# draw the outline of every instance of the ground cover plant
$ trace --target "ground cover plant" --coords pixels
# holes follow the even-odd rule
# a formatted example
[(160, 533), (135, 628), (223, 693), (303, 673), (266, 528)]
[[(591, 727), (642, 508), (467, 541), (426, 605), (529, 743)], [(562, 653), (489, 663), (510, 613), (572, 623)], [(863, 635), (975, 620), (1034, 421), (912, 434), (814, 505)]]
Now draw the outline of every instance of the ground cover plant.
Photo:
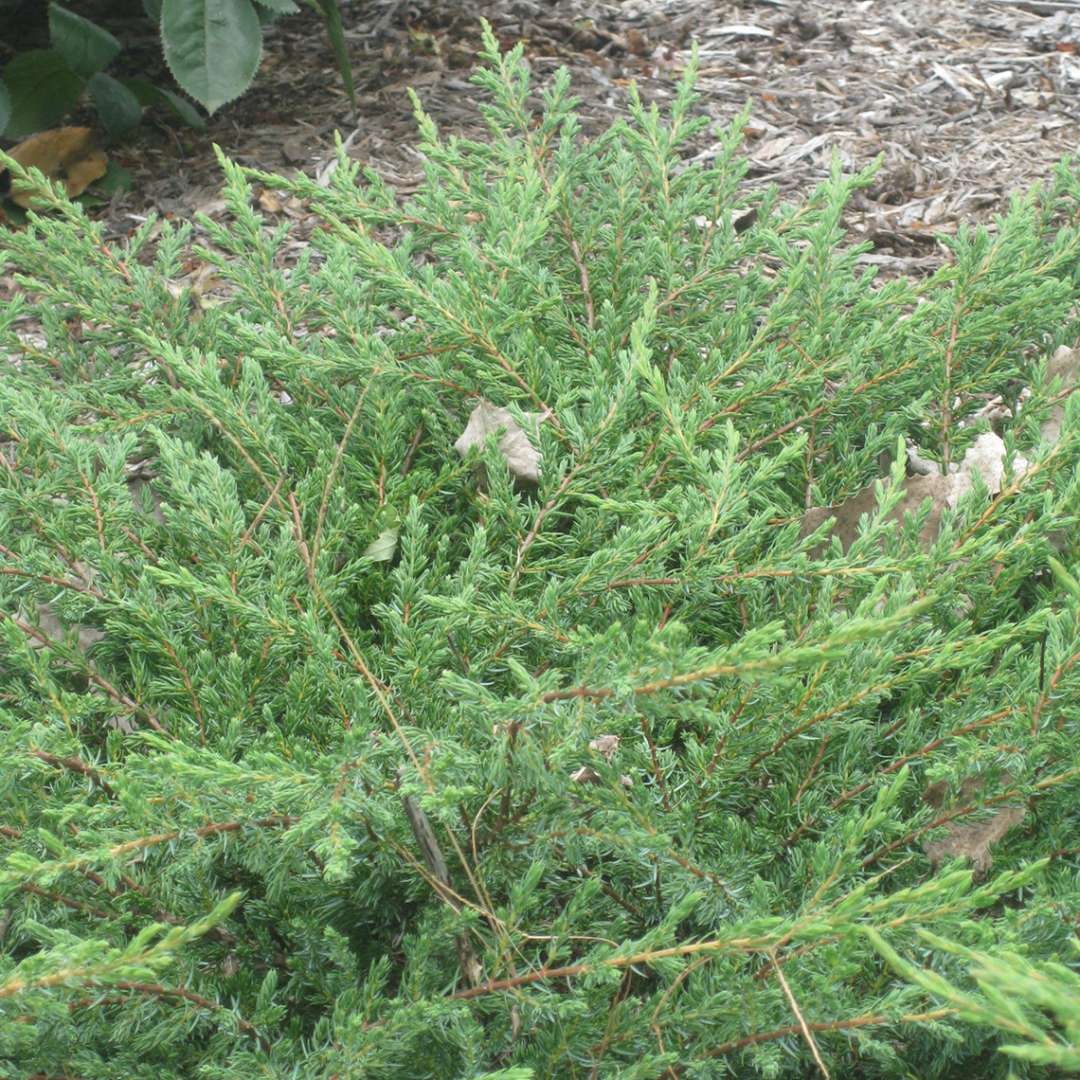
[[(1075, 987), (1080, 451), (1075, 399), (1080, 183), (1070, 162), (988, 231), (958, 234), (951, 265), (924, 282), (876, 282), (839, 224), (844, 203), (871, 174), (842, 172), (800, 204), (743, 192), (738, 119), (709, 164), (682, 162), (679, 149), (698, 127), (690, 72), (669, 116), (629, 97), (629, 118), (593, 142), (580, 138), (563, 76), (534, 110), (521, 51), (502, 56), (488, 33), (479, 75), (489, 139), (444, 141), (418, 110), (427, 181), (405, 206), (343, 152), (327, 184), (224, 166), (231, 221), (192, 228), (151, 221), (120, 248), (57, 193), (28, 230), (0, 240), (26, 291), (0, 311), (8, 364), (0, 383), (0, 728), (2, 739), (0, 1058), (10, 1075), (308, 1077), (1033, 1076), (1078, 1063)], [(308, 201), (321, 223), (304, 246), (254, 210), (257, 187)], [(213, 267), (223, 288), (208, 292), (198, 263)]]

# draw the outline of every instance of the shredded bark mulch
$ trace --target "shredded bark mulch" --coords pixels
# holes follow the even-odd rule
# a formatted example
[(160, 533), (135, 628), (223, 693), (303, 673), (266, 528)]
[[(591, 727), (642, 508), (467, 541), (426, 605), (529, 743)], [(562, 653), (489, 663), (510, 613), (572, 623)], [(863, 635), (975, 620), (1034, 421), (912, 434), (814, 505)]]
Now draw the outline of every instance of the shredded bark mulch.
[[(1080, 0), (903, 0), (836, 3), (825, 0), (762, 0), (723, 4), (704, 0), (507, 0), (468, 10), (398, 1), (347, 3), (343, 14), (359, 93), (358, 115), (353, 116), (322, 27), (311, 13), (285, 18), (266, 31), (264, 60), (254, 87), (214, 116), (205, 134), (151, 123), (111, 154), (132, 173), (133, 186), (97, 210), (117, 236), (128, 232), (151, 211), (180, 218), (223, 210), (214, 143), (238, 162), (277, 172), (316, 171), (332, 157), (335, 130), (349, 141), (350, 152), (406, 194), (421, 178), (408, 86), (415, 88), (444, 133), (483, 134), (469, 78), (479, 41), (478, 19), (486, 16), (506, 47), (522, 39), (539, 89), (561, 65), (570, 68), (586, 131), (599, 132), (626, 109), (627, 87), (634, 81), (648, 102), (669, 102), (697, 41), (702, 107), (716, 120), (697, 146), (698, 158), (709, 160), (721, 130), (748, 101), (751, 109), (747, 132), (752, 184), (777, 184), (787, 194), (807, 193), (827, 176), (834, 156), (850, 171), (882, 159), (879, 173), (850, 206), (846, 224), (874, 245), (863, 258), (888, 273), (923, 274), (940, 266), (947, 256), (939, 241), (967, 221), (988, 224), (1007, 207), (1010, 195), (1049, 177), (1059, 159), (1076, 151), (1080, 130)], [(153, 65), (152, 35), (128, 55)], [(169, 85), (165, 69), (147, 73)]]

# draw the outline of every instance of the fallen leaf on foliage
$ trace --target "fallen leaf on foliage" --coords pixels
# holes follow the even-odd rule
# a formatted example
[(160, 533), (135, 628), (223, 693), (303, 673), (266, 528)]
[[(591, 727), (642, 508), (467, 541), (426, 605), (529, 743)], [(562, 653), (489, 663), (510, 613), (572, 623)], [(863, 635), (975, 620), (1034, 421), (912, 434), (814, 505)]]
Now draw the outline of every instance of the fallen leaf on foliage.
[[(57, 615), (50, 604), (45, 603), (38, 606), (38, 624), (41, 631), (54, 642), (63, 642), (67, 636), (67, 628)], [(105, 632), (98, 629), (77, 625), (77, 647), (84, 653), (94, 644), (105, 637)], [(30, 638), (31, 647), (37, 649), (44, 647), (45, 643), (35, 638)]]
[(392, 560), (396, 551), (400, 530), (396, 527), (388, 527), (379, 532), (378, 536), (365, 549), (362, 554), (374, 562), (383, 562)]
[[(540, 478), (541, 455), (507, 409), (483, 400), (472, 411), (465, 430), (453, 446), (460, 456), (465, 457), (472, 446), (482, 448), (489, 435), (500, 433), (498, 448), (513, 475), (521, 479), (537, 483)], [(543, 414), (531, 413), (525, 415), (536, 436), (539, 425), (543, 418)]]
[[(1005, 472), (1005, 443), (993, 431), (978, 435), (955, 472), (944, 475), (937, 473), (907, 477), (902, 483), (904, 494), (885, 520), (894, 523), (901, 521), (906, 513), (918, 511), (927, 497), (931, 500), (930, 512), (919, 533), (920, 547), (928, 549), (938, 534), (942, 513), (947, 508), (954, 509), (964, 495), (972, 489), (974, 476), (980, 476), (992, 496), (1000, 491)], [(808, 537), (830, 518), (835, 518), (832, 534), (838, 537), (845, 553), (858, 536), (862, 514), (872, 515), (878, 505), (873, 482), (845, 502), (834, 506), (807, 510), (801, 519), (800, 538)], [(909, 461), (913, 460), (920, 472), (933, 465), (909, 451)], [(1018, 454), (1013, 461), (1014, 471), (1021, 472), (1029, 466), (1027, 460)], [(827, 542), (816, 546), (810, 554), (819, 558), (827, 549)], [(892, 480), (886, 479), (882, 482), (888, 487)]]
[[(1004, 479), (1006, 448), (1003, 440), (993, 432), (987, 432), (979, 435), (967, 451), (958, 471), (947, 476), (951, 483), (946, 499), (950, 508), (955, 508), (959, 501), (973, 487), (972, 478), (977, 474), (981, 477), (990, 494), (995, 495), (999, 493)], [(1029, 462), (1018, 454), (1013, 461), (1014, 472), (1021, 473), (1029, 467)]]
[[(107, 156), (96, 146), (92, 129), (85, 127), (64, 127), (39, 133), (29, 137), (8, 152), (9, 156), (26, 168), (38, 168), (48, 177), (62, 183), (70, 197), (74, 198), (83, 192), (91, 183), (104, 175), (107, 168)], [(29, 207), (33, 198), (39, 194), (34, 188), (11, 193), (11, 200), (25, 208)], [(10, 185), (10, 176), (6, 169), (2, 175)]]
[[(877, 505), (874, 482), (844, 502), (833, 507), (811, 508), (805, 512), (801, 520), (800, 539), (809, 536), (830, 518), (835, 518), (831, 534), (838, 537), (845, 553), (857, 537), (862, 514), (872, 515)], [(938, 475), (910, 477), (903, 481), (904, 495), (885, 520), (896, 523), (907, 513), (917, 511), (928, 496), (931, 500), (930, 512), (919, 534), (920, 546), (929, 547), (937, 535), (947, 496), (951, 488), (951, 478)], [(821, 557), (828, 549), (827, 539), (811, 550), (811, 558)], [(886, 487), (891, 481), (885, 480)]]
[[(570, 774), (570, 778), (571, 782), (594, 785), (602, 782), (602, 778), (600, 774), (590, 767), (584, 766)], [(619, 777), (620, 784), (625, 788), (630, 789), (633, 785), (633, 779), (629, 776), (624, 774)]]
[(276, 214), (282, 212), (284, 208), (284, 203), (273, 190), (264, 188), (260, 193), (258, 197), (258, 202), (260, 207), (267, 212)]
[(577, 783), (583, 783), (596, 784), (601, 782), (601, 776), (592, 767), (584, 766), (570, 774), (571, 781)]
[[(964, 779), (960, 784), (958, 796), (954, 801), (954, 805), (966, 805), (972, 802), (984, 788), (986, 779), (982, 776), (973, 776)], [(946, 779), (929, 784), (923, 792), (923, 799), (929, 805), (937, 809), (943, 809), (948, 802), (949, 783)], [(1013, 783), (1013, 776), (1005, 771), (1001, 776), (1002, 782), (1009, 784)]]
[(944, 839), (925, 843), (923, 848), (935, 870), (944, 862), (954, 858), (969, 859), (975, 872), (980, 875), (985, 874), (992, 865), (991, 846), (1001, 840), (1009, 830), (1023, 821), (1026, 815), (1026, 808), (1019, 806), (1008, 806), (995, 811), (986, 820), (968, 825), (949, 825)]
[(209, 293), (218, 287), (219, 283), (214, 265), (206, 263), (199, 266), (180, 280), (165, 280), (165, 286), (170, 295), (178, 301), (185, 297), (195, 310), (193, 314), (197, 317), (204, 310), (218, 305), (221, 301), (208, 297)]
[[(1065, 388), (1071, 390), (1080, 385), (1080, 353), (1065, 346), (1060, 346), (1048, 363), (1047, 376), (1049, 381), (1060, 377)], [(1066, 405), (1062, 402), (1053, 406), (1047, 418), (1040, 427), (1042, 440), (1052, 444), (1058, 442)]]
[(973, 423), (984, 421), (998, 425), (1013, 417), (1013, 411), (1008, 406), (1000, 395), (993, 395), (987, 399), (981, 407), (960, 423), (964, 426), (969, 426)]
[[(923, 846), (934, 870), (950, 859), (961, 858), (970, 860), (975, 873), (980, 876), (986, 873), (992, 865), (991, 846), (1001, 840), (1009, 830), (1023, 821), (1027, 812), (1023, 805), (1008, 805), (993, 811), (987, 819), (969, 824), (949, 824), (942, 839), (935, 841), (927, 841)], [(984, 777), (968, 777), (962, 782), (954, 806), (961, 807), (969, 805), (977, 799), (985, 784)], [(923, 794), (924, 801), (936, 808), (944, 808), (949, 787), (945, 780), (928, 785)], [(1000, 779), (1010, 785), (1014, 778), (1005, 772)]]
[(589, 745), (591, 749), (601, 754), (607, 761), (611, 761), (618, 749), (620, 741), (619, 735), (607, 734), (598, 737), (590, 741)]
[[(907, 513), (918, 510), (928, 496), (931, 501), (930, 513), (919, 534), (920, 545), (924, 550), (932, 544), (939, 530), (941, 515), (946, 507), (954, 509), (965, 494), (972, 489), (974, 476), (979, 475), (992, 497), (1000, 492), (1004, 478), (1006, 450), (1004, 442), (994, 431), (979, 435), (965, 453), (964, 460), (943, 476), (937, 464), (920, 456), (918, 447), (908, 446), (908, 470), (920, 475), (909, 476), (903, 481), (904, 495), (885, 520), (896, 523)], [(801, 519), (800, 538), (808, 537), (830, 518), (835, 518), (831, 534), (839, 538), (845, 553), (858, 536), (860, 517), (874, 512), (877, 502), (873, 482), (845, 502), (829, 507), (817, 507), (807, 510)], [(1064, 389), (1071, 391), (1080, 386), (1080, 352), (1062, 345), (1048, 362), (1047, 378), (1050, 383), (1059, 378)], [(1059, 439), (1066, 405), (1062, 402), (1053, 406), (1040, 428), (1042, 442), (1053, 445)], [(980, 412), (986, 418), (999, 418), (1012, 413), (995, 397)], [(1012, 461), (1013, 472), (1018, 475), (1027, 470), (1031, 464), (1018, 453)], [(827, 550), (827, 541), (812, 548), (811, 557), (821, 557)]]

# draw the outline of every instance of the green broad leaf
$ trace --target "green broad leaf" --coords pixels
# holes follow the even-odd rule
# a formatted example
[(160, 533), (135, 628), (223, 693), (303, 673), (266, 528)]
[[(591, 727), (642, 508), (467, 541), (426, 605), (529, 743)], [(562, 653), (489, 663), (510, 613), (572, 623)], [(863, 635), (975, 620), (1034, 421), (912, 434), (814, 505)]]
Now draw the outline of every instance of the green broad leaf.
[(294, 14), (300, 10), (299, 6), (292, 0), (255, 0), (259, 5), (278, 15), (289, 14)]
[(182, 122), (195, 130), (203, 131), (207, 128), (206, 121), (191, 102), (170, 90), (165, 88), (156, 88), (162, 103)]
[(4, 195), (0, 194), (0, 212), (2, 212), (3, 220), (10, 225), (15, 226), (21, 226), (27, 224), (29, 218), (27, 210), (8, 199)]
[(261, 29), (273, 26), (282, 15), (268, 8), (261, 5), (258, 0), (254, 0), (255, 8)]
[(355, 121), (357, 109), (356, 94), (348, 48), (344, 37), (343, 26), (337, 0), (308, 0), (309, 5), (322, 15), (339, 70), (353, 111), (353, 116)]
[(142, 0), (143, 9), (147, 17), (160, 27), (161, 22), (162, 0)]
[(10, 120), (12, 112), (12, 102), (11, 95), (4, 82), (0, 79), (0, 135), (4, 132)]
[(142, 107), (136, 95), (122, 83), (108, 75), (99, 72), (90, 79), (87, 86), (100, 117), (109, 134), (115, 138), (122, 137), (138, 125), (142, 117)]
[(211, 113), (243, 93), (250, 84), (258, 68), (261, 52), (261, 30), (257, 13), (250, 0), (163, 0), (161, 30), (166, 62), (180, 86)]
[(105, 69), (121, 50), (120, 42), (111, 34), (91, 21), (52, 2), (49, 7), (50, 44), (64, 59), (73, 72), (87, 78)]
[(135, 95), (141, 105), (148, 107), (164, 107), (188, 127), (201, 131), (206, 130), (206, 122), (193, 104), (185, 98), (165, 88), (158, 86), (143, 78), (131, 78), (123, 80), (124, 85)]
[(30, 50), (19, 54), (6, 65), (3, 72), (3, 79), (10, 96), (10, 113), (4, 133), (9, 137), (18, 139), (54, 126), (77, 104), (85, 83), (68, 65), (61, 54), (53, 50)]
[(392, 560), (396, 552), (400, 530), (396, 527), (389, 527), (382, 530), (375, 539), (365, 549), (363, 554), (373, 562), (384, 562)]
[(371, 525), (378, 530), (376, 538), (365, 548), (363, 555), (373, 562), (388, 562), (393, 559), (396, 553), (400, 532), (401, 519), (394, 507), (387, 505), (378, 510)]
[(105, 176), (96, 182), (96, 188), (106, 195), (111, 195), (119, 191), (130, 191), (133, 184), (133, 178), (127, 169), (110, 159)]

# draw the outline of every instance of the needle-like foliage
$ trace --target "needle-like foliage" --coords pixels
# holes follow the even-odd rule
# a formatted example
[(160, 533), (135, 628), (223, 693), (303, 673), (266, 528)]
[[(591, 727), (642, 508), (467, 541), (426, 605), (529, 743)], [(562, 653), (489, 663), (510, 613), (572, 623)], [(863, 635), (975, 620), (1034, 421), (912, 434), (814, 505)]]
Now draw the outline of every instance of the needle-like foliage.
[[(740, 117), (721, 133), (710, 164), (686, 162), (686, 144), (710, 122), (696, 114), (692, 69), (665, 117), (630, 95), (628, 119), (593, 141), (582, 137), (563, 72), (535, 105), (521, 49), (502, 55), (488, 32), (479, 83), (489, 137), (445, 140), (417, 106), (426, 179), (406, 205), (343, 150), (327, 182), (269, 176), (225, 162), (227, 223), (148, 222), (120, 246), (60, 195), (0, 247), (23, 292), (0, 312), (0, 1045), (0, 1073), (13, 1077), (153, 1078), (992, 1077), (1078, 1062), (1076, 1008), (1046, 1002), (1046, 985), (1075, 989), (1080, 705), (1080, 408), (1046, 361), (1080, 332), (1080, 180), (1069, 166), (989, 228), (955, 236), (948, 267), (923, 282), (878, 281), (841, 225), (845, 202), (870, 174), (841, 171), (798, 205), (745, 189)], [(892, 522), (905, 489), (905, 438), (949, 472), (993, 423), (1004, 436), (1004, 476)], [(844, 504), (881, 481), (843, 544), (805, 510)], [(255, 206), (258, 186), (306, 206), (312, 217), (273, 226)], [(508, 431), (471, 444), (462, 436), (479, 405)]]

